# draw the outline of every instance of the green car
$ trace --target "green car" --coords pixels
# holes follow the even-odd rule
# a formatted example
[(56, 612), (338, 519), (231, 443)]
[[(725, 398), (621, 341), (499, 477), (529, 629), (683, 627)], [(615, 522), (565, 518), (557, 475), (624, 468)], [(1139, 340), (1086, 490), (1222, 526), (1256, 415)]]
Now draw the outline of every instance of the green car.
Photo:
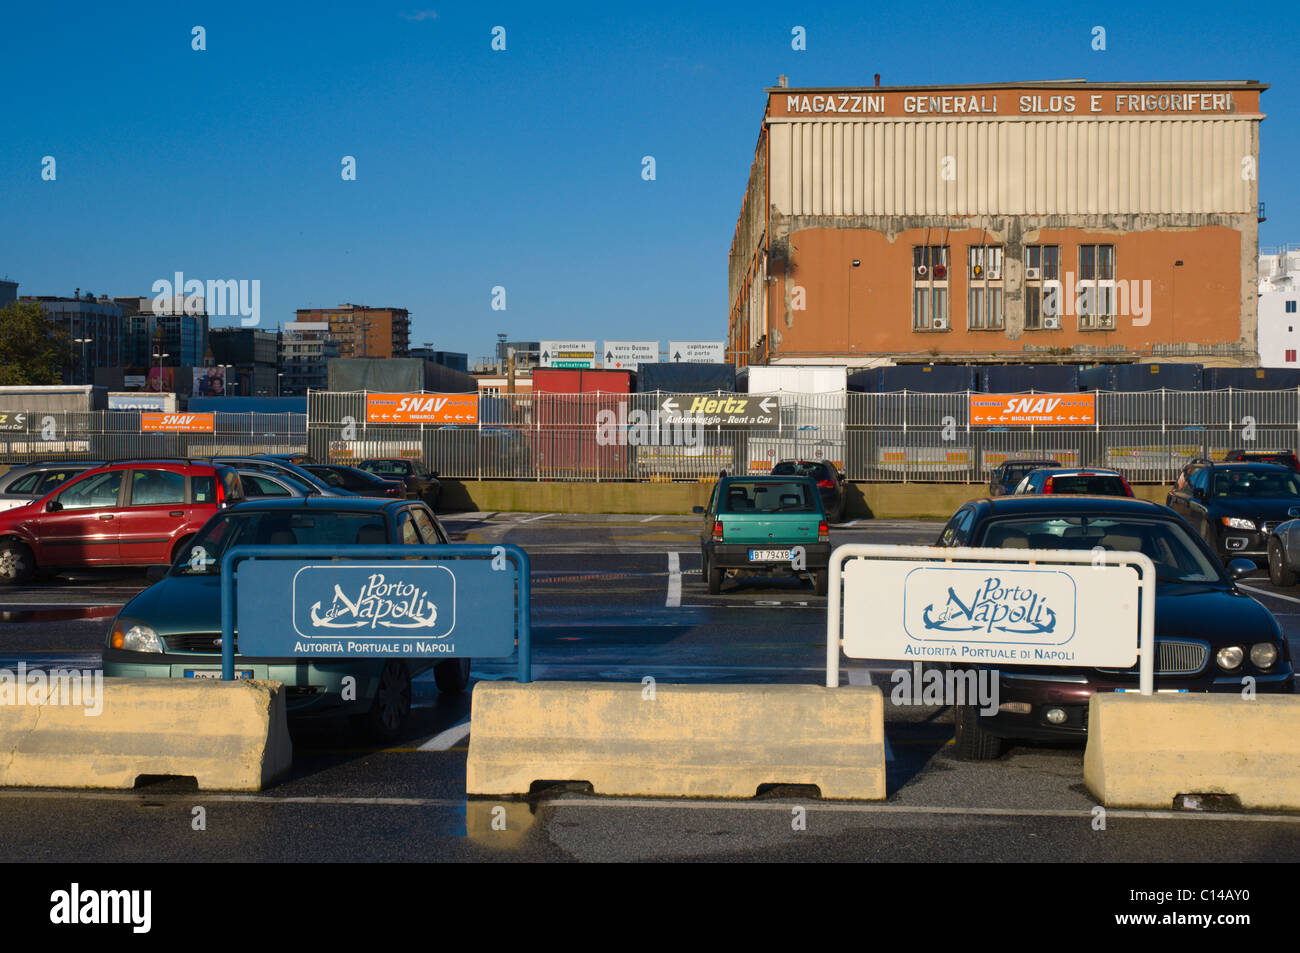
[[(221, 673), (220, 559), (233, 545), (447, 544), (446, 534), (429, 508), (421, 501), (357, 497), (309, 497), (252, 501), (223, 509), (206, 523), (161, 579), (126, 603), (112, 624), (103, 653), (104, 675), (112, 677), (219, 678)], [(378, 741), (392, 741), (402, 734), (411, 715), (412, 679), (432, 667), (439, 692), (461, 694), (469, 683), (470, 659), (356, 659), (352, 660), (247, 658), (239, 654), (236, 625), (235, 676), (284, 682), (289, 718), (350, 715)]]
[(712, 594), (718, 594), (727, 572), (809, 576), (819, 596), (827, 593), (830, 546), (828, 524), (817, 485), (808, 477), (792, 476), (724, 476), (715, 484), (708, 507), (695, 507), (693, 511), (706, 517), (701, 534), (702, 574)]

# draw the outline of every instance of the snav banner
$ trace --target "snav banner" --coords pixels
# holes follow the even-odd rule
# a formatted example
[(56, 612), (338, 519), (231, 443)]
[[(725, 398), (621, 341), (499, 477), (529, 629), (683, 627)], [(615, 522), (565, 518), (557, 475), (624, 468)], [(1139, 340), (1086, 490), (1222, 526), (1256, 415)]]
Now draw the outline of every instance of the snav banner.
[(366, 420), (372, 423), (412, 423), (473, 424), (478, 422), (478, 395), (450, 394), (395, 394), (373, 393), (366, 396)]
[(198, 432), (211, 433), (215, 431), (214, 413), (174, 413), (140, 412), (141, 432)]
[(969, 400), (970, 422), (972, 426), (1040, 425), (1066, 426), (1086, 426), (1096, 424), (1095, 394), (1035, 394), (1025, 395), (971, 394)]
[(947, 563), (909, 560), (852, 559), (844, 565), (844, 652), (852, 658), (933, 660), (971, 663), (1126, 668), (1138, 661), (1139, 575), (1132, 566), (1111, 564)]

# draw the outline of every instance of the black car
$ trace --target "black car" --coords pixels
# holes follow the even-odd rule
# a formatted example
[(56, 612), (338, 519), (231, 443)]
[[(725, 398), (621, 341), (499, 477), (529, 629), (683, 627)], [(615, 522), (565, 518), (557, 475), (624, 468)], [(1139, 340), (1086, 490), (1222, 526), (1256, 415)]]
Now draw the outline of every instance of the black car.
[(827, 519), (832, 522), (839, 522), (843, 517), (845, 504), (844, 475), (830, 463), (819, 461), (800, 461), (787, 460), (776, 463), (770, 472), (774, 476), (805, 476), (813, 479), (819, 490)]
[(1032, 460), (1017, 459), (1005, 461), (994, 470), (989, 481), (989, 496), (997, 496), (1013, 493), (1021, 481), (1032, 471), (1044, 468), (1061, 467), (1060, 462), (1053, 460)]
[(405, 499), (407, 495), (405, 483), (397, 478), (385, 479), (355, 467), (335, 464), (319, 464), (303, 463), (302, 468), (314, 474), (332, 486), (354, 492), (362, 496)]
[[(1292, 693), (1294, 672), (1288, 645), (1272, 613), (1237, 587), (1235, 580), (1255, 569), (1250, 560), (1234, 559), (1225, 569), (1212, 551), (1187, 523), (1168, 508), (1144, 500), (1110, 497), (1013, 496), (973, 501), (959, 509), (944, 529), (936, 545), (998, 548), (1139, 551), (1150, 557), (1157, 571), (1155, 618), (1156, 691), (1241, 693), (1245, 675), (1253, 678), (1257, 693)], [(998, 712), (985, 716), (976, 705), (958, 705), (954, 714), (958, 757), (976, 761), (998, 757), (1004, 739), (1081, 740), (1086, 738), (1089, 702), (1095, 692), (1132, 691), (1138, 688), (1139, 671), (1136, 665), (1126, 669), (1084, 669), (1020, 666), (961, 666), (998, 671)]]
[(1277, 449), (1248, 450), (1244, 449), (1232, 449), (1224, 456), (1224, 462), (1261, 462), (1278, 464), (1300, 472), (1300, 460), (1294, 451)]
[(405, 484), (408, 498), (421, 500), (437, 513), (441, 489), (437, 473), (431, 473), (420, 460), (401, 458), (377, 458), (362, 461), (356, 465), (360, 469), (384, 479), (397, 480)]
[(1269, 535), (1278, 524), (1300, 516), (1300, 474), (1282, 465), (1266, 463), (1219, 463), (1197, 459), (1186, 467), (1176, 486), (1169, 492), (1166, 502), (1196, 530), (1222, 559), (1245, 557), (1261, 564), (1266, 560)]

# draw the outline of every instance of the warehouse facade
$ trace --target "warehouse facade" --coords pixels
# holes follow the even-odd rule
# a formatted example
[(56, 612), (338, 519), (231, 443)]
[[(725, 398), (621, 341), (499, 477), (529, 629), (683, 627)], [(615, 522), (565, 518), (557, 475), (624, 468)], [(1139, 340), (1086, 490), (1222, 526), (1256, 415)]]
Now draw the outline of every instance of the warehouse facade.
[(1253, 363), (1257, 352), (1258, 188), (1260, 97), (1267, 86), (1258, 82), (1093, 84), (1081, 80), (949, 87), (772, 88), (729, 259), (729, 347), (739, 364), (1016, 361), (1185, 360), (1211, 364)]

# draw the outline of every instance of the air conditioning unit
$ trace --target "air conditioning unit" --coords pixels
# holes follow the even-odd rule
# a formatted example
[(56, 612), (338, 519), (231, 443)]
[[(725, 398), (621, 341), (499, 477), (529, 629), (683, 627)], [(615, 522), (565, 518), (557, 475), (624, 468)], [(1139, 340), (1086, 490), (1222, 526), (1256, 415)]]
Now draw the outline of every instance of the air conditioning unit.
[(1043, 317), (1043, 325), (1044, 329), (1052, 330), (1056, 330), (1060, 328), (1060, 320), (1059, 316), (1053, 315)]
[(1027, 280), (1034, 281), (1041, 280), (1041, 268), (1027, 267), (1025, 270), (1025, 279)]
[(990, 268), (987, 273), (986, 276), (988, 280), (1000, 280), (1000, 270), (995, 268)]
[(943, 317), (938, 317), (933, 320), (932, 329), (937, 330), (947, 330), (947, 319)]
[(916, 268), (916, 277), (920, 279), (924, 279), (928, 277), (929, 272), (927, 266), (921, 265)]

